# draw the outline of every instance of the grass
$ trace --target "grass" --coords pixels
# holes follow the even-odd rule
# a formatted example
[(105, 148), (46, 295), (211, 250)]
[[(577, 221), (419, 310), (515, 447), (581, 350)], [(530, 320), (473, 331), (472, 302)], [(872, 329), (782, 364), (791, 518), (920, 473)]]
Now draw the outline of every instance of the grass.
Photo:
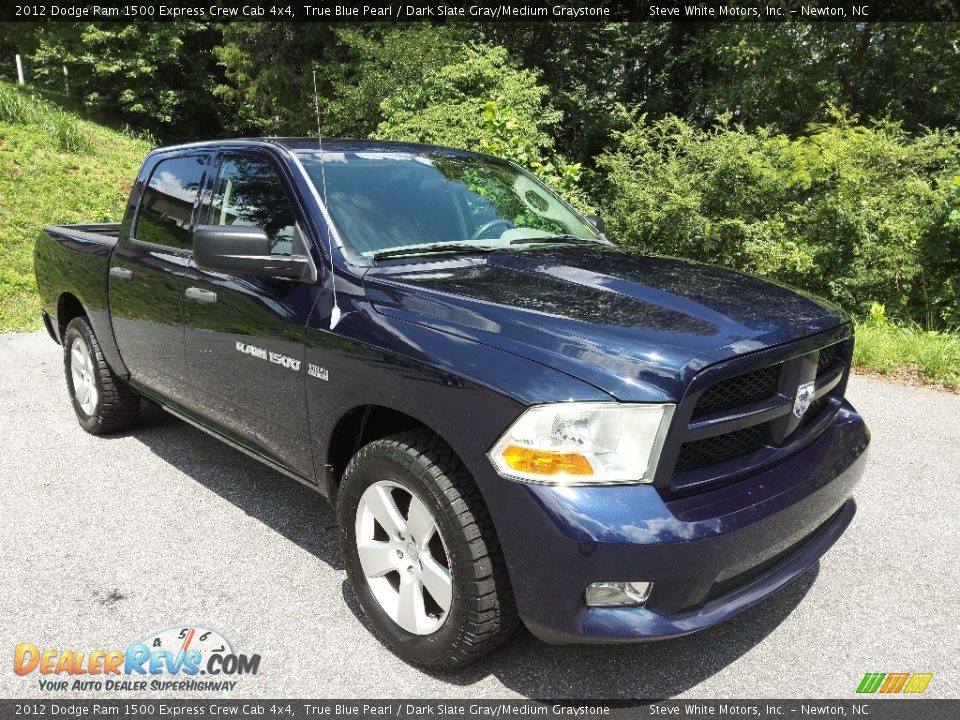
[(45, 225), (120, 221), (129, 191), (141, 163), (150, 146), (145, 142), (86, 120), (15, 86), (0, 82), (0, 332), (33, 330), (40, 326), (39, 309), (33, 269), (33, 246), (36, 235)]
[(856, 326), (856, 340), (853, 360), (855, 369), (904, 381), (934, 385), (954, 391), (960, 391), (960, 333), (925, 331), (919, 328), (867, 321)]
[(40, 97), (30, 92), (8, 84), (0, 84), (0, 122), (33, 127), (41, 131), (55, 149), (74, 153), (85, 152), (91, 149), (90, 140), (74, 115), (56, 106), (43, 101)]

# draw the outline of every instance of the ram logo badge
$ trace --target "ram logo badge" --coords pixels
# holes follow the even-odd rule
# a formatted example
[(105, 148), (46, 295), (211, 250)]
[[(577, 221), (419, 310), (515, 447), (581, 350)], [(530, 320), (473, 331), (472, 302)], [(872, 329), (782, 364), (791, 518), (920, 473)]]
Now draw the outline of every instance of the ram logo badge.
[(802, 384), (798, 387), (793, 408), (793, 414), (798, 418), (802, 418), (813, 402), (815, 391), (815, 382), (812, 381)]

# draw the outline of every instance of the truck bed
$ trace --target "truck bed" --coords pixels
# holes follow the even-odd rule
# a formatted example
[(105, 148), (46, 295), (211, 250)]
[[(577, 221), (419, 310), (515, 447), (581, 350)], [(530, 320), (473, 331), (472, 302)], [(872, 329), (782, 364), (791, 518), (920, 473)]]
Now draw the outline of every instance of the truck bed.
[(115, 245), (119, 237), (120, 223), (96, 223), (94, 224), (82, 224), (51, 226), (45, 228), (44, 232), (52, 236), (65, 240), (72, 238), (105, 244), (110, 246)]
[(64, 325), (59, 320), (59, 314), (65, 304), (77, 304), (85, 310), (104, 351), (116, 368), (122, 366), (115, 344), (108, 310), (109, 304), (107, 294), (110, 257), (119, 239), (120, 223), (96, 223), (45, 227), (38, 237), (35, 245), (34, 262), (38, 290), (45, 315), (44, 321), (54, 339), (61, 342)]

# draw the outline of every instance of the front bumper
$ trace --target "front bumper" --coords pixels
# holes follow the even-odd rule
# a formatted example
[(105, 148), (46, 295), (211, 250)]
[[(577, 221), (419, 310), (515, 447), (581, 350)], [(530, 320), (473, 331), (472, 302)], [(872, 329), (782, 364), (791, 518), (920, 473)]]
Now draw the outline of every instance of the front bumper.
[[(813, 565), (844, 532), (856, 510), (851, 494), (863, 471), (870, 434), (858, 413), (845, 401), (831, 426), (813, 443), (787, 460), (753, 476), (714, 490), (665, 502), (653, 486), (556, 487), (517, 483), (500, 477), (486, 459), (475, 468), (475, 476), (493, 515), (522, 619), (536, 636), (553, 643), (618, 642), (678, 636), (712, 626), (754, 605)], [(643, 607), (587, 607), (584, 598), (585, 586), (596, 581), (653, 581), (653, 590)]]

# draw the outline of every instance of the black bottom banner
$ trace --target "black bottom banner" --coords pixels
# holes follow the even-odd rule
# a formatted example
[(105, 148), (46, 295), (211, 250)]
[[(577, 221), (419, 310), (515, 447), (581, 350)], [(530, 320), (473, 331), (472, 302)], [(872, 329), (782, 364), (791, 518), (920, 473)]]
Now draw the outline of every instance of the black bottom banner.
[(275, 718), (440, 718), (510, 718), (514, 717), (575, 718), (675, 718), (757, 719), (823, 717), (874, 720), (953, 720), (960, 717), (960, 700), (909, 698), (870, 699), (858, 700), (618, 700), (614, 701), (540, 700), (295, 700), (189, 699), (95, 700), (0, 700), (0, 718), (29, 718), (58, 720), (62, 718)]

